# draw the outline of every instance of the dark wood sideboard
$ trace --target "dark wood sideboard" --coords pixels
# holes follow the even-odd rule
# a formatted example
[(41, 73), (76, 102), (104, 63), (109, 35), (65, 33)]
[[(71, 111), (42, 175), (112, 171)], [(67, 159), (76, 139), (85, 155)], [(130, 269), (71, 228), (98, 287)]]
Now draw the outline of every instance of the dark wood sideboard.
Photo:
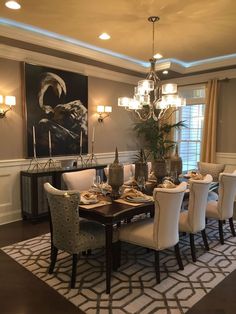
[(45, 182), (49, 182), (55, 187), (59, 189), (64, 189), (63, 183), (61, 177), (62, 173), (66, 172), (70, 172), (79, 171), (86, 169), (96, 169), (97, 172), (103, 180), (104, 173), (104, 169), (108, 164), (101, 164), (99, 165), (95, 165), (83, 167), (76, 167), (55, 169), (51, 168), (51, 169), (38, 170), (22, 171), (20, 173), (21, 197), (21, 211), (23, 219), (28, 219), (32, 221), (36, 221), (41, 218), (48, 216), (48, 206), (46, 197), (43, 186)]

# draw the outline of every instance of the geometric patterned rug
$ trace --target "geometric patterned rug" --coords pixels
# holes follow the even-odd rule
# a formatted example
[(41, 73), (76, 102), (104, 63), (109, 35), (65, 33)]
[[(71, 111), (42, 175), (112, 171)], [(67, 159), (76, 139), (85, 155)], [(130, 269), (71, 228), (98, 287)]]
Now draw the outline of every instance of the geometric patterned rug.
[(161, 283), (157, 286), (154, 269), (154, 254), (140, 247), (126, 244), (122, 244), (122, 251), (121, 266), (118, 271), (112, 273), (111, 294), (107, 295), (105, 291), (105, 267), (104, 250), (94, 250), (90, 256), (81, 256), (78, 262), (76, 289), (69, 289), (71, 269), (71, 257), (63, 252), (59, 252), (54, 274), (50, 275), (47, 273), (50, 259), (50, 238), (47, 234), (2, 248), (3, 251), (20, 264), (54, 289), (81, 310), (89, 314), (124, 314), (139, 313), (176, 314), (185, 313), (198, 301), (210, 291), (236, 268), (236, 238), (232, 237), (228, 225), (224, 225), (225, 245), (219, 244), (218, 235), (218, 223), (210, 220), (206, 229), (210, 247), (210, 252), (205, 252), (200, 234), (196, 236), (197, 263), (193, 263), (191, 258), (189, 242), (189, 236), (180, 236), (180, 243), (181, 254), (184, 265), (184, 270), (178, 270), (173, 250), (165, 250), (160, 253), (161, 275)]

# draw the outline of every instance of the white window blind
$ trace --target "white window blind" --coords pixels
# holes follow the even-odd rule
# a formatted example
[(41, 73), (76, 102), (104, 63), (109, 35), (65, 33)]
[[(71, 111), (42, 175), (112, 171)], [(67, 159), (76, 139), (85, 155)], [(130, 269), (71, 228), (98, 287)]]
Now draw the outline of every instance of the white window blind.
[(186, 106), (181, 108), (176, 116), (177, 121), (184, 121), (186, 127), (176, 132), (176, 139), (178, 143), (179, 147), (179, 153), (182, 159), (183, 163), (183, 171), (197, 168), (197, 162), (200, 160), (201, 144), (203, 128), (205, 105), (205, 86), (187, 86), (189, 87), (179, 89), (179, 93), (186, 98)]

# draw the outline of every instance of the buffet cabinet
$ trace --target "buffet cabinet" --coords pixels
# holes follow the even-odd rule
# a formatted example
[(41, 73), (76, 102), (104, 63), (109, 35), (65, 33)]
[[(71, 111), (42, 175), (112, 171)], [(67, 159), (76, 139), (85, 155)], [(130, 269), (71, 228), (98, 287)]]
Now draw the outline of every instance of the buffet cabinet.
[(45, 192), (44, 191), (44, 183), (49, 182), (55, 187), (59, 189), (65, 189), (64, 185), (61, 178), (62, 173), (67, 172), (77, 171), (81, 171), (85, 169), (96, 169), (98, 174), (103, 178), (104, 172), (104, 168), (108, 165), (93, 165), (89, 167), (80, 167), (53, 169), (38, 170), (22, 171), (20, 173), (21, 195), (21, 209), (22, 217), (24, 220), (28, 219), (32, 221), (36, 221), (44, 217), (48, 217), (48, 205)]

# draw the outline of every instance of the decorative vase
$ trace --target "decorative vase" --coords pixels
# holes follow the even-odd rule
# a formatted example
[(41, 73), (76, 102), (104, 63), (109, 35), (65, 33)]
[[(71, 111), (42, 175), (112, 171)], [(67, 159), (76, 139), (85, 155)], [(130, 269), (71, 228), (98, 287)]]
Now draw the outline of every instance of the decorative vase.
[(161, 159), (159, 160), (153, 160), (152, 163), (152, 169), (157, 180), (157, 183), (161, 183), (163, 178), (165, 177), (167, 172), (166, 169), (166, 163), (165, 159)]
[(147, 162), (145, 162), (144, 158), (144, 154), (143, 149), (141, 149), (140, 154), (140, 158), (135, 163), (135, 179), (137, 182), (138, 177), (144, 177), (146, 182), (148, 179), (148, 167)]
[(109, 166), (109, 169), (108, 182), (112, 189), (111, 197), (114, 198), (114, 199), (119, 197), (120, 196), (119, 191), (120, 187), (123, 185), (124, 181), (124, 174), (123, 165), (119, 163), (118, 156), (118, 151), (116, 147), (115, 155), (115, 159), (113, 163)]
[(178, 151), (178, 147), (177, 143), (175, 149), (175, 153), (171, 158), (171, 173), (175, 173), (176, 177), (178, 177), (181, 173), (182, 175), (182, 159), (179, 155)]

